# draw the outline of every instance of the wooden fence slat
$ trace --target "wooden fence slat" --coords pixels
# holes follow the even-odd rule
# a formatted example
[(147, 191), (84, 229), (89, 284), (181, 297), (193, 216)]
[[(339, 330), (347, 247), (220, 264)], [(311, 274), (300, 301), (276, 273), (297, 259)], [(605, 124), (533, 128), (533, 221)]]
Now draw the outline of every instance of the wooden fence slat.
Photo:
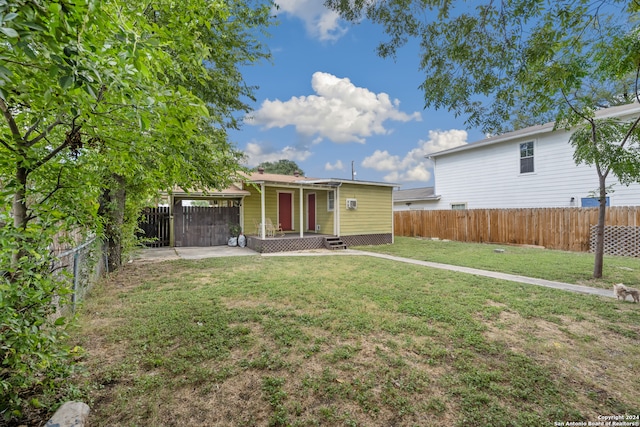
[[(455, 210), (444, 210), (400, 211), (394, 213), (395, 234), (399, 236), (416, 237), (429, 237), (467, 242), (533, 245), (562, 250), (586, 252), (590, 250), (591, 229), (597, 222), (599, 208), (533, 208), (531, 209), (478, 209), (461, 211)], [(606, 226), (640, 227), (640, 207), (611, 207), (607, 208)]]

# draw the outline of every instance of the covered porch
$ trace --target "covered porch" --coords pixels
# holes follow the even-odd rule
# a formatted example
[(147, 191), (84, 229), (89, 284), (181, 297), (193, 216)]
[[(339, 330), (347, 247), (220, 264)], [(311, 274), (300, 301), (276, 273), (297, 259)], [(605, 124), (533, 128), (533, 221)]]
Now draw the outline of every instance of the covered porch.
[(296, 175), (291, 176), (267, 174), (260, 171), (253, 174), (244, 187), (251, 195), (243, 198), (241, 224), (246, 236), (264, 241), (264, 246), (272, 246), (278, 238), (290, 241), (295, 238), (305, 241), (316, 238), (323, 239), (326, 235), (339, 236), (338, 221), (339, 210), (335, 208), (335, 202), (338, 184), (332, 181), (314, 180)]

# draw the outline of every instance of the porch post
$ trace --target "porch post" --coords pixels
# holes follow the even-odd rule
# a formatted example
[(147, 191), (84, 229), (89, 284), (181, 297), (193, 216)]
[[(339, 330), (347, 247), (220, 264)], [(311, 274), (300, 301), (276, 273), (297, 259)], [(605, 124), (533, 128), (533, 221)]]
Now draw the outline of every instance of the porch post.
[(299, 234), (300, 238), (304, 237), (304, 190), (301, 186), (300, 191), (300, 199), (299, 203), (300, 211), (300, 229)]
[(175, 235), (174, 212), (174, 195), (170, 193), (169, 198), (169, 246), (171, 247), (175, 247)]
[(261, 207), (260, 238), (264, 239), (266, 234), (265, 231), (266, 212), (265, 211), (265, 184), (261, 182)]
[(341, 184), (336, 187), (334, 199), (334, 232), (336, 236), (340, 237), (340, 222), (341, 218), (340, 213), (341, 206), (340, 201), (340, 190)]

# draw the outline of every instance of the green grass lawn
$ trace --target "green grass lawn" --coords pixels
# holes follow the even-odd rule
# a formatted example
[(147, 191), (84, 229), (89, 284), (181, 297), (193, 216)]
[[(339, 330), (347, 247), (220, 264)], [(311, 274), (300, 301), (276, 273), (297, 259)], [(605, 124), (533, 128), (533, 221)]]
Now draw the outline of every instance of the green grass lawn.
[[(598, 421), (598, 415), (640, 414), (640, 306), (632, 303), (433, 269), (369, 257), (345, 256), (289, 257), (258, 256), (128, 265), (98, 286), (83, 307), (74, 340), (87, 350), (81, 364), (87, 369), (74, 380), (92, 408), (91, 426), (290, 426), (552, 426), (556, 422)], [(529, 259), (535, 271), (547, 271), (538, 265), (548, 261), (542, 249), (515, 256), (516, 247), (495, 255), (489, 246), (487, 253), (473, 258)], [(415, 247), (444, 254), (444, 242), (421, 243)], [(580, 258), (560, 251), (556, 256), (576, 266)], [(543, 277), (569, 281), (570, 271)], [(384, 249), (401, 251), (414, 242), (399, 240), (398, 246)], [(449, 262), (425, 253), (425, 260)]]
[[(596, 280), (592, 278), (594, 263), (594, 255), (590, 253), (583, 253), (549, 250), (533, 247), (470, 243), (402, 237), (396, 237), (394, 245), (366, 246), (357, 249), (415, 259), (482, 269), (588, 286), (610, 289), (612, 284), (622, 282), (633, 287), (640, 287), (640, 259), (630, 257), (604, 256), (603, 278)], [(496, 253), (495, 249), (504, 249), (503, 253)]]

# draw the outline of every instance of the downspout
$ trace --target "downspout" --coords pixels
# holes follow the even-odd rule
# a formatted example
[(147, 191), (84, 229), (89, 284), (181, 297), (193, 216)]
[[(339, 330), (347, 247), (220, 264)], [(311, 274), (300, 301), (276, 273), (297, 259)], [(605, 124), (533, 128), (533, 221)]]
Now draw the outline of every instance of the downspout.
[(174, 211), (174, 195), (170, 193), (169, 198), (169, 223), (170, 221), (169, 228), (170, 228), (169, 233), (170, 233), (169, 240), (170, 240), (169, 245), (171, 247), (175, 247), (175, 234)]

